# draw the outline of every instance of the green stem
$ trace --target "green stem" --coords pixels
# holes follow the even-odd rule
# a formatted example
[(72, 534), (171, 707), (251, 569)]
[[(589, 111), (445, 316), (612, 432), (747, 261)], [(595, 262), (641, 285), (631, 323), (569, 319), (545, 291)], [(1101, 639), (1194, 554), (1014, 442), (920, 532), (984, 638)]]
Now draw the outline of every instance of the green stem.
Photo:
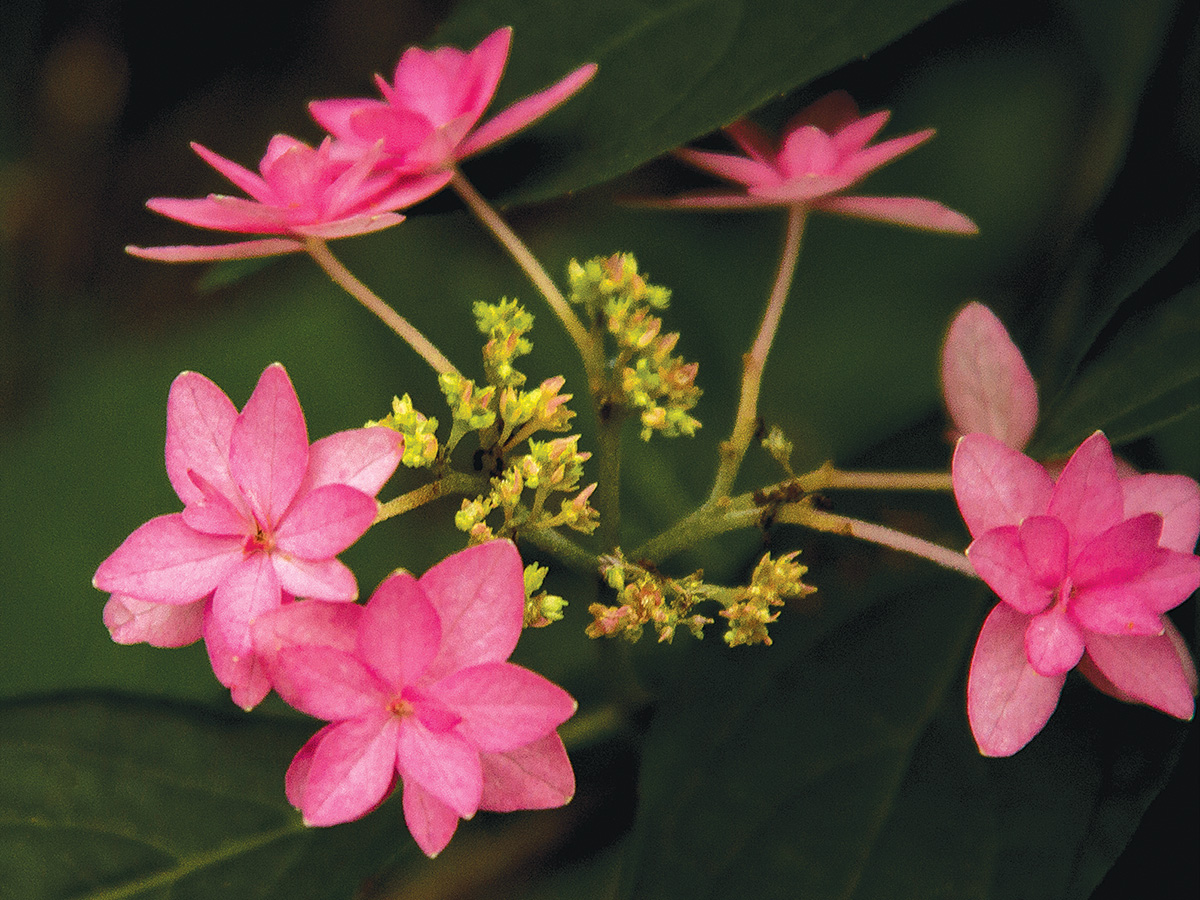
[(597, 428), (598, 471), (595, 507), (599, 515), (599, 537), (602, 549), (609, 551), (620, 544), (620, 494), (621, 434), (628, 414), (624, 408), (614, 405), (609, 407), (607, 416), (600, 419)]
[(647, 561), (656, 564), (683, 550), (724, 533), (758, 525), (763, 518), (763, 509), (754, 504), (751, 494), (747, 493), (720, 503), (707, 503), (634, 550), (628, 557), (635, 562)]
[(750, 350), (743, 358), (743, 376), (741, 394), (731, 437), (721, 445), (719, 467), (709, 499), (711, 503), (729, 494), (745, 454), (757, 428), (757, 405), (763, 373), (770, 348), (773, 342), (792, 283), (808, 208), (802, 205), (796, 205), (789, 208), (784, 244), (776, 277), (758, 334)]
[(820, 531), (854, 537), (924, 558), (944, 567), (954, 570), (973, 578), (979, 578), (964, 553), (955, 551), (938, 544), (880, 525), (815, 509), (805, 504), (791, 504), (780, 509), (775, 521), (799, 525)]
[(549, 527), (521, 532), (520, 539), (555, 557), (555, 558), (575, 571), (585, 575), (598, 576), (601, 562), (597, 555), (588, 551), (574, 541)]
[(457, 373), (456, 367), (418, 330), (352, 274), (331, 252), (323, 240), (309, 237), (305, 242), (305, 249), (330, 278), (377, 316), (399, 336), (439, 374)]
[(821, 467), (797, 478), (800, 485), (807, 492), (838, 489), (861, 490), (910, 490), (953, 491), (950, 472), (845, 471), (837, 469), (829, 462)]
[(410, 511), (424, 504), (451, 494), (459, 494), (468, 495), (482, 491), (486, 487), (487, 481), (484, 477), (451, 472), (441, 478), (380, 504), (374, 523), (377, 524), (390, 518)]
[(593, 397), (604, 383), (604, 368), (600, 349), (595, 345), (587, 331), (558, 288), (537, 259), (506, 222), (465, 178), (457, 168), (452, 177), (450, 184), (471, 211), (509, 254), (543, 296), (575, 344), (582, 358)]

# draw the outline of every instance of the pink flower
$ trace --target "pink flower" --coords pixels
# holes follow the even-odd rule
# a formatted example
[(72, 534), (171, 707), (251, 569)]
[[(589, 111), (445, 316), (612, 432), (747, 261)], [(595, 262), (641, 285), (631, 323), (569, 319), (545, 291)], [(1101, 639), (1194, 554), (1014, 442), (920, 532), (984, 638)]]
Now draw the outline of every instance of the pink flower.
[(844, 196), (843, 192), (877, 169), (929, 139), (935, 132), (931, 129), (867, 146), (891, 115), (885, 110), (861, 118), (854, 100), (844, 92), (836, 90), (798, 113), (785, 127), (779, 143), (747, 118), (724, 129), (743, 152), (743, 156), (683, 148), (675, 154), (687, 163), (740, 186), (738, 190), (704, 191), (655, 203), (665, 207), (717, 210), (797, 206), (937, 231), (973, 234), (979, 230), (970, 219), (934, 201), (909, 197)]
[(366, 145), (349, 162), (335, 158), (332, 140), (326, 139), (317, 149), (284, 134), (273, 137), (256, 174), (194, 142), (194, 151), (253, 199), (214, 194), (202, 199), (152, 198), (146, 206), (166, 216), (199, 227), (225, 231), (279, 236), (230, 244), (201, 246), (127, 247), (127, 252), (139, 257), (172, 262), (202, 261), (283, 254), (303, 250), (305, 238), (329, 239), (369, 233), (397, 224), (405, 218), (393, 211), (429, 197), (448, 182), (450, 173), (435, 173), (401, 180), (375, 170), (383, 148)]
[(259, 640), (268, 654), (272, 679), (280, 696), (299, 710), (330, 722), (301, 748), (287, 772), (286, 793), (309, 825), (333, 825), (362, 817), (381, 803), (400, 779), (407, 825), (422, 851), (433, 857), (447, 845), (461, 818), (471, 818), (478, 809), (499, 811), (559, 807), (574, 794), (574, 775), (556, 728), (573, 714), (577, 705), (565, 691), (537, 674), (507, 661), (520, 636), (524, 606), (523, 567), (512, 542), (498, 540), (453, 554), (417, 579), (402, 571), (384, 580), (365, 607), (305, 602), (292, 604), (258, 621)]
[(256, 618), (296, 595), (331, 601), (352, 601), (358, 596), (354, 575), (335, 557), (368, 530), (378, 510), (374, 495), (390, 477), (403, 455), (402, 438), (386, 428), (357, 429), (332, 435), (309, 446), (303, 414), (286, 370), (277, 363), (266, 369), (241, 414), (212, 381), (192, 371), (176, 377), (168, 398), (166, 458), (168, 478), (185, 507), (183, 512), (160, 516), (139, 527), (96, 571), (94, 586), (114, 593), (105, 610), (105, 622), (118, 643), (145, 641), (158, 646), (179, 646), (204, 637), (215, 674), (240, 706), (251, 708), (265, 696), (270, 686), (253, 644), (251, 627)]
[(1023, 450), (1034, 430), (1038, 417), (1038, 394), (1033, 378), (1019, 350), (998, 318), (983, 304), (971, 301), (960, 311), (952, 322), (943, 346), (941, 376), (944, 398), (958, 434), (979, 432), (991, 435), (1015, 450)]
[(986, 618), (974, 651), (968, 680), (968, 713), (974, 737), (985, 756), (1006, 756), (1016, 752), (1041, 730), (1056, 706), (1067, 672), (1076, 666), (1104, 691), (1189, 720), (1194, 710), (1195, 668), (1181, 640), (1163, 614), (1184, 601), (1200, 584), (1200, 559), (1192, 554), (1200, 531), (1200, 485), (1185, 476), (1137, 475), (1121, 479), (1107, 439), (1099, 431), (1080, 445), (1056, 480), (1042, 466), (988, 434), (970, 433), (959, 441), (951, 467), (956, 499), (974, 541), (966, 551), (974, 569), (1002, 600)]
[(380, 76), (375, 78), (384, 99), (337, 99), (311, 102), (310, 111), (319, 124), (337, 138), (340, 152), (362, 153), (379, 141), (383, 146), (383, 164), (400, 175), (445, 172), (447, 180), (454, 164), (501, 141), (557, 107), (586, 84), (596, 72), (595, 64), (584, 65), (547, 89), (518, 101), (476, 128), (477, 124), (493, 97), (508, 59), (512, 28), (500, 28), (467, 53), (451, 46), (428, 51), (413, 47), (405, 51), (397, 65), (391, 85)]

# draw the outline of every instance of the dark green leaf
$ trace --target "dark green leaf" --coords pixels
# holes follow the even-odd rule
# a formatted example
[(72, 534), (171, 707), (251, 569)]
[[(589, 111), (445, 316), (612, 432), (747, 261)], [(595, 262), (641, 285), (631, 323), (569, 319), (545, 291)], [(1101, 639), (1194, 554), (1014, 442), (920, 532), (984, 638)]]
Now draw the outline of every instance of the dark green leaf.
[(283, 778), (290, 758), (315, 729), (311, 724), (224, 717), (189, 707), (110, 697), (90, 696), (7, 704), (2, 709), (4, 728), (0, 736), (0, 896), (35, 900), (210, 900), (214, 897), (347, 900), (364, 877), (378, 868), (408, 842), (396, 802), (356, 823), (325, 829), (307, 829), (284, 797)]
[(1096, 429), (1104, 430), (1112, 443), (1118, 444), (1152, 433), (1155, 429), (1200, 407), (1200, 284), (1195, 284), (1169, 300), (1154, 307), (1145, 314), (1130, 321), (1099, 354), (1085, 364), (1073, 382), (1046, 413), (1031, 451), (1040, 456), (1066, 453)]
[(951, 4), (948, 0), (847, 0), (843, 2), (752, 0), (618, 0), (601, 4), (560, 3), (553, 0), (469, 0), (459, 4), (436, 36), (442, 42), (469, 47), (502, 23), (514, 26), (514, 44), (509, 68), (497, 98), (496, 108), (542, 88), (584, 62), (598, 62), (600, 69), (592, 84), (519, 142), (505, 160), (528, 174), (503, 197), (508, 202), (525, 202), (570, 192), (606, 181), (726, 124), (760, 105), (837, 67), (877, 51)]

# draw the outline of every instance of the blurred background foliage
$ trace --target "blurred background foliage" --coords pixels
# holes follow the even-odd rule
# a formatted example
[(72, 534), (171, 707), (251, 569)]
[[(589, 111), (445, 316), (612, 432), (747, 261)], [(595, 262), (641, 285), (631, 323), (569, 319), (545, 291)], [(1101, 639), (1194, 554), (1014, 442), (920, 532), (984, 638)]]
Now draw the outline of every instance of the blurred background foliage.
[[(241, 269), (154, 265), (125, 257), (123, 245), (201, 242), (206, 237), (144, 210), (147, 196), (198, 196), (227, 186), (187, 148), (191, 139), (251, 166), (276, 131), (318, 141), (305, 101), (366, 93), (409, 42), (472, 44), (497, 25), (515, 24), (513, 57), (498, 103), (528, 93), (589, 58), (602, 63), (596, 83), (543, 125), (466, 168), (556, 275), (571, 259), (631, 250), (650, 279), (675, 291), (666, 327), (683, 332), (679, 352), (700, 362), (699, 437), (644, 445), (628, 432), (621, 540), (630, 548), (695, 507), (708, 492), (719, 442), (730, 429), (740, 367), (772, 278), (784, 221), (779, 214), (684, 215), (623, 208), (613, 198), (695, 187), (696, 177), (657, 155), (750, 109), (769, 126), (834, 87), (895, 114), (884, 136), (936, 125), (935, 140), (871, 178), (867, 193), (927, 195), (976, 218), (982, 235), (968, 241), (819, 216), (809, 226), (788, 311), (768, 366), (760, 411), (796, 442), (796, 470), (833, 458), (843, 465), (938, 468), (949, 460), (936, 376), (939, 341), (955, 308), (979, 297), (1006, 321), (1038, 377), (1045, 415), (1034, 449), (1061, 454), (1100, 425), (1138, 465), (1200, 476), (1200, 244), (1200, 43), (1195, 3), (966, 1), (895, 4), (895, 22), (870, 3), (609, 2), (583, 5), (441, 0), (268, 0), (262, 3), (66, 0), (5, 5), (0, 22), (0, 682), (5, 729), (32, 728), (38, 698), (54, 694), (58, 713), (86, 721), (61, 695), (87, 694), (132, 729), (144, 721), (168, 754), (175, 715), (225, 723), (231, 707), (199, 645), (176, 651), (112, 645), (99, 617), (105, 598), (89, 587), (96, 565), (141, 521), (178, 506), (161, 466), (166, 388), (181, 369), (204, 371), (241, 405), (268, 362), (286, 363), (315, 437), (380, 416), (400, 392), (437, 417), (442, 401), (420, 360), (301, 258)], [(1196, 889), (1196, 730), (1074, 690), (1044, 736), (1004, 771), (974, 758), (962, 708), (962, 675), (986, 596), (919, 563), (791, 530), (733, 535), (670, 561), (672, 570), (735, 582), (763, 549), (800, 549), (820, 590), (812, 606), (785, 610), (773, 647), (727, 651), (718, 638), (634, 647), (640, 679), (661, 702), (656, 716), (575, 753), (582, 791), (566, 811), (473, 822), (437, 863), (415, 860), (390, 803), (392, 878), (372, 883), (377, 896), (583, 897), (615, 884), (624, 896), (721, 896), (755, 872), (812, 872), (811, 896), (931, 896), (913, 857), (968, 897), (1087, 896), (1122, 847), (1183, 745), (1184, 761), (1097, 896), (1122, 898), (1146, 871), (1168, 869), (1183, 892)], [(336, 246), (352, 270), (404, 313), (469, 374), (482, 374), (469, 304), (515, 295), (538, 316), (530, 379), (562, 373), (579, 394), (583, 375), (567, 341), (519, 273), (447, 196), (424, 203), (400, 228)], [(812, 760), (873, 739), (862, 730), (815, 735), (796, 723), (859, 705), (906, 715), (914, 711), (834, 783), (890, 778), (886, 816), (867, 784), (861, 814), (841, 825), (764, 805), (765, 791), (826, 811), (854, 799), (819, 795), (831, 782), (781, 753)], [(585, 711), (604, 699), (597, 658), (608, 651), (581, 636), (596, 585), (558, 571), (553, 584), (571, 603), (565, 622), (524, 636), (518, 658), (573, 690)], [(420, 571), (463, 543), (444, 505), (384, 524), (345, 554), (365, 595), (396, 565)], [(947, 498), (840, 498), (841, 509), (964, 547), (967, 538)], [(915, 686), (890, 699), (879, 683), (839, 684), (829, 672), (906, 672), (897, 644), (916, 653)], [(713, 821), (755, 809), (764, 830), (734, 864)], [(1059, 785), (1072, 765), (1071, 793), (1031, 813), (1028, 785)], [(773, 463), (752, 453), (738, 484), (744, 489), (779, 479)], [(275, 790), (304, 725), (281, 721)], [(950, 837), (928, 821), (950, 822), (959, 841), (940, 868), (921, 854)], [(961, 800), (973, 790), (994, 798), (994, 822)], [(686, 876), (700, 853), (716, 867), (692, 887)], [(1176, 619), (1195, 647), (1195, 600)], [(777, 880), (754, 886), (754, 896), (791, 896)], [(575, 404), (588, 447), (593, 429), (581, 396)], [(17, 792), (30, 769), (19, 768), (0, 787)], [(926, 639), (948, 648), (931, 663), (921, 653)], [(1068, 866), (1044, 848), (1063, 845), (1076, 855)], [(384, 498), (418, 483), (401, 472)], [(818, 6), (829, 28), (805, 30)], [(956, 775), (922, 787), (931, 771)]]

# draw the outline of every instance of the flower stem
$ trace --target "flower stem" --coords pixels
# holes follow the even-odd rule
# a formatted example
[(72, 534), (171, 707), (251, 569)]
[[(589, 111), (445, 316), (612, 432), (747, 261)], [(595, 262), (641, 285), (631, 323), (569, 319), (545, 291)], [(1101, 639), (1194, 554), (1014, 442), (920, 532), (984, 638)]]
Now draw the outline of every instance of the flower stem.
[(359, 280), (333, 255), (324, 241), (316, 238), (310, 238), (305, 241), (305, 249), (330, 278), (377, 316), (399, 336), (439, 374), (457, 373), (456, 367), (417, 329)]
[(601, 564), (600, 557), (588, 551), (574, 541), (550, 527), (521, 532), (520, 539), (551, 555), (570, 568), (584, 575), (598, 576)]
[(836, 469), (830, 462), (798, 478), (799, 485), (807, 492), (837, 489), (862, 490), (912, 490), (951, 491), (953, 487), (950, 472), (855, 472)]
[(471, 211), (491, 233), (523, 271), (545, 299), (568, 333), (581, 355), (592, 392), (594, 396), (604, 380), (603, 362), (599, 351), (588, 332), (544, 268), (524, 243), (457, 168), (450, 184)]
[(762, 520), (764, 510), (753, 502), (752, 495), (748, 493), (717, 503), (707, 503), (638, 547), (629, 555), (629, 559), (639, 562), (646, 561), (657, 564), (680, 551), (727, 532), (758, 525)]
[(486, 479), (461, 473), (451, 472), (441, 478), (380, 504), (374, 523), (377, 524), (390, 518), (402, 514), (441, 497), (456, 493), (469, 494), (479, 491), (486, 485)]
[(927, 559), (937, 564), (973, 578), (979, 578), (964, 553), (954, 551), (941, 545), (880, 525), (815, 509), (805, 504), (790, 504), (781, 508), (777, 514), (776, 521), (800, 525), (821, 531), (854, 537)]
[(758, 334), (750, 350), (743, 358), (743, 376), (741, 394), (731, 436), (720, 447), (720, 462), (710, 498), (711, 502), (729, 494), (745, 454), (757, 428), (757, 405), (762, 376), (770, 348), (773, 342), (792, 283), (808, 209), (801, 205), (794, 205), (789, 210), (783, 248), (774, 285), (769, 298)]

